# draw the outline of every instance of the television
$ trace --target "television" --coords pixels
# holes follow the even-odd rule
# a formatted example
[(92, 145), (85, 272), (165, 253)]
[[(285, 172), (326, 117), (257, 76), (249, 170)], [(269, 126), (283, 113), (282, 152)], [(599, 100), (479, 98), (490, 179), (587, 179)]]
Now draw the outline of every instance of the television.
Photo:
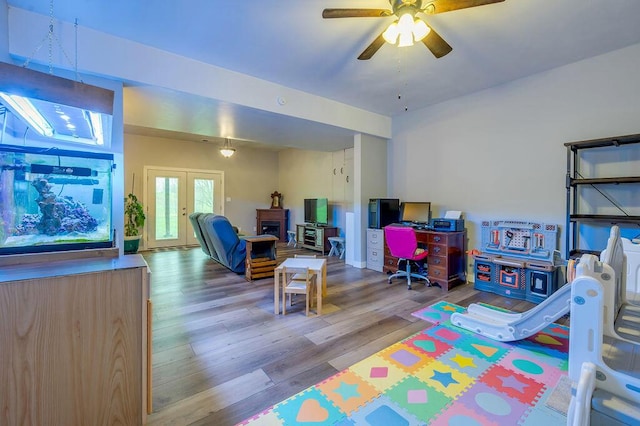
[(368, 227), (374, 229), (381, 229), (388, 225), (399, 221), (399, 208), (400, 204), (399, 199), (390, 199), (377, 198), (369, 200), (368, 209), (369, 216)]
[(304, 199), (304, 220), (306, 223), (320, 225), (328, 225), (328, 198), (314, 198), (312, 199)]
[(424, 224), (427, 225), (430, 223), (431, 215), (430, 202), (403, 202), (400, 207), (400, 221), (404, 223)]

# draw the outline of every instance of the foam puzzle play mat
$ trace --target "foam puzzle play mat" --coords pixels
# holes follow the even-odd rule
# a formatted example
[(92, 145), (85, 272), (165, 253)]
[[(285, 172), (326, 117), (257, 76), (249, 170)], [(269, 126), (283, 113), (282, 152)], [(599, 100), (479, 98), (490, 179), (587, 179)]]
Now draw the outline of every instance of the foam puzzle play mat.
[(566, 423), (566, 407), (548, 402), (553, 392), (567, 374), (568, 344), (569, 331), (567, 327), (553, 324), (529, 338), (510, 343), (496, 341), (452, 325), (448, 319), (451, 313), (464, 311), (463, 307), (445, 302), (441, 302), (415, 313), (415, 316), (434, 324), (424, 330), (373, 355), (305, 390), (244, 421), (242, 425), (396, 425), (560, 425)]

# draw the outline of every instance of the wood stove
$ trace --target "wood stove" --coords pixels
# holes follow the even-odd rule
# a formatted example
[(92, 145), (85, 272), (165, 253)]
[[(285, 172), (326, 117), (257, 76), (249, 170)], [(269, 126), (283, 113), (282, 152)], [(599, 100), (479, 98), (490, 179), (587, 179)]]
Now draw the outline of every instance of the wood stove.
[(273, 235), (277, 237), (280, 242), (287, 242), (288, 218), (289, 209), (282, 209), (275, 208), (271, 209), (257, 209), (257, 224), (256, 231), (258, 235)]

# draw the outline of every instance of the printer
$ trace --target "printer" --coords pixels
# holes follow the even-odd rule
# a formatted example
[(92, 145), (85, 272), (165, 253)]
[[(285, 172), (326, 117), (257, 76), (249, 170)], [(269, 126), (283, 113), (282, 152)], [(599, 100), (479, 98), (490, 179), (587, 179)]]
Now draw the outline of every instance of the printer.
[(464, 219), (454, 218), (432, 218), (430, 224), (430, 228), (435, 231), (448, 232), (464, 231)]

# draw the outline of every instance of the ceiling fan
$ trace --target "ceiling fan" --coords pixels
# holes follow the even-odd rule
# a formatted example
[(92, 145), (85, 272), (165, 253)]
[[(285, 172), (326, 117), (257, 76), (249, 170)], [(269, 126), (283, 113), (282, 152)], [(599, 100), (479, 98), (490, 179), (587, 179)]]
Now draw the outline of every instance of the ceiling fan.
[(409, 46), (416, 42), (421, 41), (432, 53), (437, 59), (451, 52), (452, 48), (445, 40), (416, 15), (420, 13), (430, 15), (461, 9), (475, 7), (505, 1), (503, 0), (389, 0), (392, 10), (382, 9), (327, 8), (323, 10), (323, 18), (375, 17), (386, 17), (394, 15), (398, 18), (369, 45), (359, 56), (358, 60), (368, 60), (376, 53), (385, 42), (393, 44), (397, 42), (399, 47)]

